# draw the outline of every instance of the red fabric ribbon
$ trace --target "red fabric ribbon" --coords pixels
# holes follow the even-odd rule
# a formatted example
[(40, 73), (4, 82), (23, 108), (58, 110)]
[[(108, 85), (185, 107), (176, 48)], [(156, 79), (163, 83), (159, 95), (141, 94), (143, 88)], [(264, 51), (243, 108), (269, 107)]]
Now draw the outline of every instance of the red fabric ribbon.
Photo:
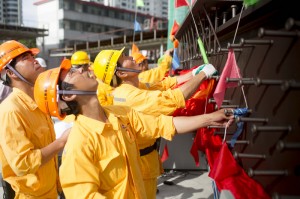
[(234, 158), (228, 148), (227, 143), (223, 143), (221, 149), (209, 174), (210, 177), (214, 179), (216, 183), (219, 190), (229, 190), (234, 195), (235, 199), (257, 198), (262, 199), (270, 199), (270, 197), (259, 184), (247, 175), (243, 169), (239, 166)]

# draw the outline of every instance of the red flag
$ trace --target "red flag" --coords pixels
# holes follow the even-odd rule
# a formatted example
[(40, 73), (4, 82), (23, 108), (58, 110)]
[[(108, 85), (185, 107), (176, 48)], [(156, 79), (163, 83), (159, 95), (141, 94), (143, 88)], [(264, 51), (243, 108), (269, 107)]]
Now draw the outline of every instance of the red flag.
[(175, 8), (177, 8), (183, 6), (189, 6), (189, 3), (185, 0), (175, 0)]
[(235, 87), (237, 86), (237, 83), (235, 82), (226, 83), (226, 78), (241, 78), (240, 72), (236, 62), (235, 55), (233, 51), (233, 49), (229, 49), (228, 57), (226, 63), (224, 67), (218, 83), (217, 86), (213, 95), (215, 100), (218, 107), (219, 109), (224, 99), (226, 88)]
[(179, 25), (175, 19), (171, 30), (171, 35), (175, 35), (177, 32), (179, 28)]
[(161, 159), (162, 163), (163, 162), (168, 159), (169, 156), (167, 144), (165, 144), (165, 145)]
[(220, 191), (225, 190), (229, 190), (233, 194), (235, 199), (255, 198), (264, 199), (270, 199), (270, 197), (259, 184), (247, 175), (243, 169), (237, 163), (228, 148), (227, 144), (223, 143), (217, 158), (209, 174), (209, 176), (215, 180), (217, 186)]

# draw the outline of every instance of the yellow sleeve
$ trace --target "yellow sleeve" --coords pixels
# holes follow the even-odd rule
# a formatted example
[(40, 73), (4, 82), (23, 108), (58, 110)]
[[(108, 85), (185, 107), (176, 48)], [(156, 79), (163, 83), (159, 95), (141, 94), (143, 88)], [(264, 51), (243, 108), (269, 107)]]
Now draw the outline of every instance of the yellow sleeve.
[(114, 105), (124, 105), (129, 106), (138, 111), (140, 111), (146, 114), (158, 115), (162, 114), (167, 115), (172, 115), (177, 108), (181, 108), (185, 106), (185, 102), (184, 97), (180, 89), (175, 89), (173, 90), (169, 89), (165, 91), (150, 91), (137, 88), (129, 85), (125, 86), (123, 85), (115, 89), (114, 94)]
[[(1, 138), (0, 136), (1, 147), (9, 165), (17, 176), (23, 176), (32, 173), (36, 173), (39, 168), (41, 164), (42, 157), (40, 149), (37, 149), (27, 136), (27, 134), (33, 129), (26, 129), (26, 121), (23, 121), (25, 118), (20, 117), (16, 114), (10, 112), (6, 112), (6, 114), (1, 114), (0, 123), (1, 121)], [(44, 128), (44, 131), (49, 130), (41, 125), (38, 130), (43, 133), (48, 133), (50, 132), (42, 132)], [(40, 121), (36, 121), (37, 123)]]
[(177, 78), (175, 77), (166, 77), (161, 81), (153, 83), (145, 83), (139, 82), (139, 87), (140, 89), (151, 90), (157, 90), (164, 91), (177, 85)]
[(142, 140), (147, 143), (149, 138), (150, 139), (162, 137), (168, 140), (172, 140), (173, 136), (174, 136), (176, 131), (175, 127), (173, 123), (173, 117), (171, 116), (162, 115), (156, 116), (144, 114), (134, 110), (130, 111), (129, 118), (131, 124), (133, 128), (137, 133), (137, 140), (139, 140), (139, 144), (142, 144), (143, 142)]
[(93, 159), (94, 155), (94, 151), (93, 146), (89, 139), (82, 134), (76, 131), (77, 126), (73, 126), (72, 132), (69, 137), (62, 156), (62, 162), (59, 173), (61, 185), (66, 198), (107, 198), (102, 195), (99, 192), (100, 183), (99, 176), (100, 171)]
[(170, 56), (164, 56), (163, 58), (156, 68), (151, 69), (143, 72), (139, 74), (139, 81), (145, 83), (151, 83), (160, 81), (164, 78), (167, 71), (169, 71), (169, 69), (171, 66), (172, 61), (172, 57)]
[(97, 96), (99, 101), (102, 106), (107, 105), (112, 105), (113, 103), (113, 97), (112, 95), (113, 87), (110, 86), (102, 82), (99, 82), (97, 90)]

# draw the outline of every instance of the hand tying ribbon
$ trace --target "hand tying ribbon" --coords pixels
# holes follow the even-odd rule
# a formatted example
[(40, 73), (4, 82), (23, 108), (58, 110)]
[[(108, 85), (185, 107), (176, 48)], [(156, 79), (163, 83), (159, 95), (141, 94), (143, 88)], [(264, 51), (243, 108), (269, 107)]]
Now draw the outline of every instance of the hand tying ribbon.
[[(237, 129), (235, 133), (233, 135), (230, 142), (230, 146), (233, 148), (235, 144), (238, 137), (239, 137), (243, 130), (244, 122), (240, 122), (242, 121), (238, 122), (237, 123)], [(248, 108), (239, 108), (232, 110), (232, 112), (230, 113), (231, 112), (225, 109), (225, 113), (226, 115), (230, 114), (234, 113), (233, 114), (236, 119), (238, 117), (247, 115), (249, 111)]]

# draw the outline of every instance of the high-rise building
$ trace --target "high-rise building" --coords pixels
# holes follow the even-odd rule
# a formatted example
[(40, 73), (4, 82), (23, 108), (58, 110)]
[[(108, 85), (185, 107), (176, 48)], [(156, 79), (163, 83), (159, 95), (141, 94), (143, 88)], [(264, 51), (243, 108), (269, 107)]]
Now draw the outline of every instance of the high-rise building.
[(166, 18), (168, 17), (168, 0), (140, 0), (144, 2), (144, 7), (137, 7), (136, 9), (136, 1), (138, 0), (83, 0), (86, 1), (91, 2), (95, 2), (103, 4), (107, 6), (115, 7), (124, 9), (134, 11), (137, 9), (137, 11), (157, 17)]
[(0, 0), (0, 23), (10, 25), (21, 25), (22, 23), (22, 0)]
[[(34, 3), (37, 7), (37, 15), (38, 27), (42, 27), (49, 30), (49, 36), (38, 39), (38, 46), (46, 53), (42, 56), (48, 59), (48, 63), (56, 65), (60, 62), (62, 57), (47, 57), (49, 52), (54, 49), (67, 49), (66, 47), (72, 47), (78, 44), (84, 44), (95, 41), (105, 40), (126, 35), (132, 35), (135, 18), (141, 25), (143, 30), (166, 28), (166, 18), (161, 18), (142, 12), (138, 12), (118, 7), (107, 6), (99, 2), (93, 1), (69, 0), (39, 0)], [(64, 56), (64, 54), (60, 52), (60, 56)]]

